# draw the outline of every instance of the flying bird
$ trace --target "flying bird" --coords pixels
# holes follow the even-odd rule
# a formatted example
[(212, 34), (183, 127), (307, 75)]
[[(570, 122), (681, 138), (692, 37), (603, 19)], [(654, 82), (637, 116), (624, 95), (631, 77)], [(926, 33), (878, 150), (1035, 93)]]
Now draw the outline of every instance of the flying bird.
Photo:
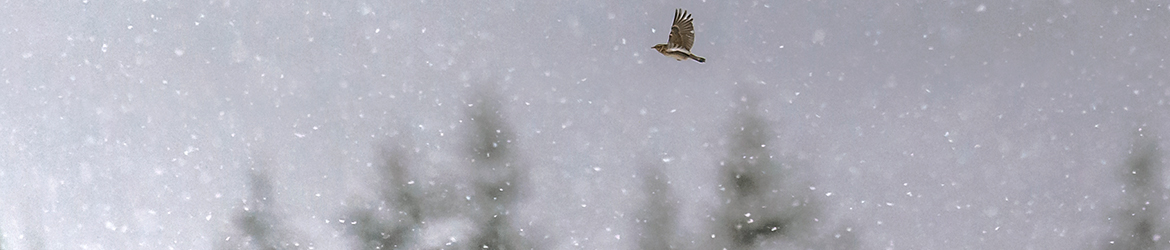
[(705, 62), (705, 58), (695, 55), (690, 51), (694, 40), (694, 30), (691, 15), (682, 9), (676, 9), (675, 15), (669, 36), (668, 43), (655, 45), (651, 47), (666, 56), (681, 61), (689, 58), (701, 63)]

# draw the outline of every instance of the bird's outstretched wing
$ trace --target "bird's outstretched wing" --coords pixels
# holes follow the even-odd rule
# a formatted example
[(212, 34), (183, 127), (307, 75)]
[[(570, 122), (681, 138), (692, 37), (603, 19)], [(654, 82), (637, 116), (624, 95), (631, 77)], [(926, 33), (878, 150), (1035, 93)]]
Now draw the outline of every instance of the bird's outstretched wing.
[(694, 39), (694, 30), (691, 17), (685, 10), (680, 9), (676, 9), (675, 17), (671, 29), (670, 36), (668, 42), (669, 47), (678, 47), (689, 51), (691, 49)]

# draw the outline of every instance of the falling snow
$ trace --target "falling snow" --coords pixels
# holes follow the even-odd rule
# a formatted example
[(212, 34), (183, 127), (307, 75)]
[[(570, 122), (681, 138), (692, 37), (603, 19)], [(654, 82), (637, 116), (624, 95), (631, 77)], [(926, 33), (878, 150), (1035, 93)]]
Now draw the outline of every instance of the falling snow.
[[(1143, 1), (967, 2), (812, 1), (766, 2), (589, 3), (378, 1), (270, 3), (266, 1), (73, 1), (0, 4), (0, 174), (0, 249), (227, 249), (265, 247), (316, 249), (358, 249), (376, 244), (398, 244), (406, 248), (481, 249), (485, 246), (544, 249), (641, 249), (670, 246), (674, 249), (789, 248), (878, 249), (1059, 249), (1122, 246), (1166, 248), (1170, 223), (1164, 198), (1170, 127), (1170, 76), (1168, 72), (1170, 4)], [(704, 64), (674, 61), (649, 47), (666, 41), (675, 7), (692, 12), (697, 30), (693, 51), (710, 59)]]

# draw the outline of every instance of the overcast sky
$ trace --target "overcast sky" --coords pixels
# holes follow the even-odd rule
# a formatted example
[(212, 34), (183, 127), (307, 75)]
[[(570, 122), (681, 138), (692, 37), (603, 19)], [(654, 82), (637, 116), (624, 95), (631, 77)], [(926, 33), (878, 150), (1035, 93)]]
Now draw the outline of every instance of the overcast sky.
[[(420, 182), (458, 182), (452, 175), (467, 160), (465, 141), (474, 134), (465, 114), (479, 93), (494, 95), (515, 137), (516, 164), (527, 168), (527, 187), (512, 223), (528, 225), (553, 249), (634, 249), (638, 229), (630, 218), (644, 197), (639, 170), (649, 164), (661, 169), (679, 203), (676, 241), (685, 249), (710, 247), (711, 219), (719, 210), (719, 162), (726, 157), (737, 111), (751, 104), (775, 134), (767, 148), (796, 166), (791, 174), (823, 204), (818, 234), (845, 226), (857, 231), (862, 249), (1094, 249), (1103, 245), (1121, 208), (1124, 168), (1132, 144), (1145, 138), (1169, 146), (1170, 49), (1170, 4), (1144, 1), (706, 1), (595, 2), (499, 1), (428, 1), (353, 2), (295, 1), (67, 1), (0, 2), (0, 247), (10, 249), (209, 249), (227, 237), (249, 194), (248, 170), (261, 158), (270, 174), (277, 215), (318, 249), (347, 249), (358, 245), (338, 224), (346, 210), (375, 196), (379, 146), (408, 148)], [(707, 58), (706, 64), (669, 59), (649, 47), (666, 41), (675, 8), (693, 13), (696, 36), (692, 52)]]

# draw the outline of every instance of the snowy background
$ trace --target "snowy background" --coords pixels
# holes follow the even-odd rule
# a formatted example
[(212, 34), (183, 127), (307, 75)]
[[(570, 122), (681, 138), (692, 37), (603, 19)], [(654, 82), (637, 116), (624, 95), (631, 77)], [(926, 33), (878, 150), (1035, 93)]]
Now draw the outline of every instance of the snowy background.
[[(471, 249), (488, 224), (500, 226), (507, 243), (539, 249), (635, 249), (666, 245), (679, 249), (759, 248), (922, 249), (1099, 249), (1130, 233), (1133, 204), (1166, 204), (1164, 175), (1153, 174), (1150, 195), (1138, 197), (1126, 174), (1143, 144), (1163, 152), (1170, 132), (1170, 4), (1163, 1), (631, 1), (352, 1), (80, 1), (3, 1), (0, 8), (0, 249), (226, 249), (274, 246), (281, 248), (358, 249), (368, 245), (359, 238), (364, 224), (406, 225), (406, 247)], [(691, 11), (697, 31), (693, 52), (708, 59), (706, 64), (668, 59), (649, 47), (666, 41), (675, 7)], [(776, 204), (750, 215), (792, 219), (782, 231), (740, 241), (728, 226), (738, 204)], [(755, 182), (765, 187), (759, 199), (737, 199), (726, 175), (739, 162), (767, 161)], [(491, 199), (478, 187), (506, 182), (508, 199)], [(1170, 224), (1157, 213), (1147, 221), (1155, 232)], [(412, 204), (421, 219), (410, 223), (402, 204)], [(1152, 153), (1146, 162), (1166, 166), (1165, 153)], [(490, 219), (492, 211), (507, 211), (503, 225)], [(1170, 237), (1154, 234), (1164, 247)]]

